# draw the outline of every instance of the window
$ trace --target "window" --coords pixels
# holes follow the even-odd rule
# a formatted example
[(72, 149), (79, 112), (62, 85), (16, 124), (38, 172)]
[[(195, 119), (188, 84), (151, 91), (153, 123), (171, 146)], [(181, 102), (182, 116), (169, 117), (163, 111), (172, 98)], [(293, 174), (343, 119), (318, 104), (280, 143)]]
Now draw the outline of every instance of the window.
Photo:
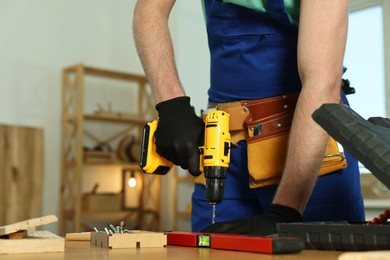
[(385, 74), (384, 67), (384, 44), (382, 6), (378, 5), (350, 13), (349, 22), (349, 27), (346, 51), (344, 62), (347, 69), (343, 77), (350, 80), (351, 86), (355, 88), (356, 93), (348, 96), (349, 101), (352, 109), (366, 119), (373, 116), (386, 116)]

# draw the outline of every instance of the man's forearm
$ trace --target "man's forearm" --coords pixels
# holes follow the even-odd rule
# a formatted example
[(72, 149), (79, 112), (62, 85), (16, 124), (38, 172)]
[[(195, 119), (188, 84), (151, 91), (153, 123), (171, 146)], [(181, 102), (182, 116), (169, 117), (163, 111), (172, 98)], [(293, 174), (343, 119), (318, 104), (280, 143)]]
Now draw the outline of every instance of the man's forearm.
[(139, 0), (136, 5), (134, 12), (133, 31), (138, 53), (140, 57), (145, 73), (151, 85), (155, 99), (157, 103), (165, 100), (184, 95), (184, 91), (181, 87), (175, 63), (172, 42), (168, 26), (168, 20), (171, 9), (175, 0)]
[(326, 145), (329, 138), (325, 131), (312, 120), (311, 115), (322, 103), (336, 103), (339, 99), (343, 60), (345, 49), (346, 36), (348, 19), (348, 0), (301, 0), (301, 15), (298, 48), (298, 64), (302, 85), (302, 90), (297, 104), (290, 135), (287, 157), (282, 179), (273, 203), (289, 206), (303, 212), (311, 193), (326, 149)]

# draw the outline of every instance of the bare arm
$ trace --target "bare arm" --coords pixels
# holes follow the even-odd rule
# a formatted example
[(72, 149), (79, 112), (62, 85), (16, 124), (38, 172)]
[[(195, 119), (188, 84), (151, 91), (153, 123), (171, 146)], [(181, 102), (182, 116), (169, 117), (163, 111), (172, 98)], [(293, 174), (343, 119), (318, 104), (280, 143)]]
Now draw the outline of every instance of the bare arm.
[(150, 83), (157, 103), (176, 97), (185, 95), (180, 83), (174, 59), (174, 55), (171, 37), (168, 26), (168, 21), (169, 15), (176, 0), (138, 0), (134, 12), (133, 31), (138, 53), (140, 57), (146, 75)]
[(298, 41), (298, 66), (302, 84), (302, 90), (297, 105), (291, 130), (286, 163), (282, 179), (273, 202), (292, 207), (298, 210), (302, 213), (311, 194), (326, 148), (328, 137), (325, 131), (312, 120), (311, 115), (322, 103), (337, 103), (339, 99), (343, 60), (345, 49), (348, 21), (348, 0), (301, 0), (300, 27)]

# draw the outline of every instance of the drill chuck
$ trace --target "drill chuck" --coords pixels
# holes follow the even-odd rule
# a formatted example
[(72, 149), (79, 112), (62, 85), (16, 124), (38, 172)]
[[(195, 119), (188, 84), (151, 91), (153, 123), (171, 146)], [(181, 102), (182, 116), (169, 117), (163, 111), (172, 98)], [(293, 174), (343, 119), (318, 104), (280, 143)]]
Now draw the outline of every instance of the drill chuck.
[(227, 173), (227, 169), (228, 168), (224, 167), (212, 166), (214, 167), (205, 167), (204, 170), (204, 175), (206, 179), (206, 195), (207, 199), (210, 204), (217, 204), (221, 202), (223, 198), (224, 192), (224, 186)]

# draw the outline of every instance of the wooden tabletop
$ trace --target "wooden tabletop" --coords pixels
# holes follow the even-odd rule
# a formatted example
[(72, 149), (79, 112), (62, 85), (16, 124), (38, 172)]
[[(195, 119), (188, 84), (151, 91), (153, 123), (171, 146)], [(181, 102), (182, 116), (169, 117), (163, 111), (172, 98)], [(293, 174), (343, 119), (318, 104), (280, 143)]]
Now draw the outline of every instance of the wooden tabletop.
[(249, 260), (253, 259), (260, 260), (293, 260), (297, 259), (302, 260), (308, 259), (325, 260), (332, 260), (337, 259), (343, 252), (335, 251), (324, 251), (306, 250), (299, 253), (291, 254), (272, 255), (255, 253), (233, 251), (203, 248), (184, 247), (174, 246), (168, 246), (164, 248), (150, 248), (128, 249), (110, 249), (91, 246), (89, 242), (83, 241), (66, 241), (65, 248), (65, 252), (61, 253), (28, 254), (8, 255), (0, 255), (0, 259), (5, 260), (13, 259), (44, 260), (48, 259), (52, 260), (61, 259), (67, 259), (71, 260), (76, 259), (144, 259), (152, 260), (155, 259), (162, 260), (166, 259), (175, 260), (210, 259), (221, 259), (225, 260), (234, 259), (242, 259)]

